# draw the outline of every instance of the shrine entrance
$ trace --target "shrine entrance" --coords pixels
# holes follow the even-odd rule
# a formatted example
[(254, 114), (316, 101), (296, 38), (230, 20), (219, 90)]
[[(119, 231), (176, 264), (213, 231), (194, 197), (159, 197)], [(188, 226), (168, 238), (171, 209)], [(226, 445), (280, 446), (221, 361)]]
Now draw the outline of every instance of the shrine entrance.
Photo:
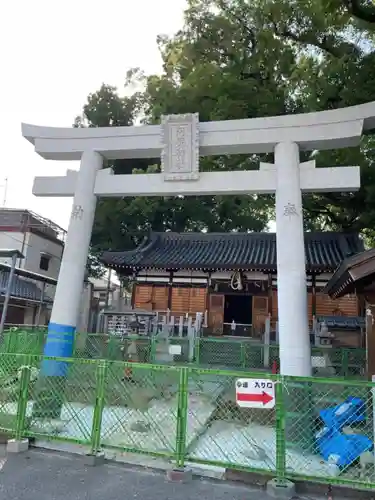
[(245, 293), (241, 294), (235, 293), (225, 294), (224, 309), (224, 324), (226, 328), (224, 328), (224, 333), (234, 334), (241, 336), (251, 336), (252, 318), (253, 297), (250, 295)]

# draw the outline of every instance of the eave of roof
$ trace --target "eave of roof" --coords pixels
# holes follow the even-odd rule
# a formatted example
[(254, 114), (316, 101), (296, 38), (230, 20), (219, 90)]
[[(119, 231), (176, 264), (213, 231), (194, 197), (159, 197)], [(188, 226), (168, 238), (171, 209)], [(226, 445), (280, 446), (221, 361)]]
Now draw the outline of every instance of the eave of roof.
[[(276, 235), (272, 233), (152, 233), (149, 240), (134, 250), (122, 252), (104, 252), (101, 259), (104, 264), (115, 269), (119, 272), (125, 272), (129, 273), (142, 269), (161, 269), (175, 270), (182, 269), (211, 271), (216, 270), (248, 270), (268, 272), (275, 272), (277, 268), (276, 261)], [(332, 272), (345, 257), (352, 255), (363, 250), (363, 244), (358, 235), (354, 233), (305, 233), (306, 264), (309, 272)]]
[[(42, 290), (33, 282), (25, 279), (16, 275), (13, 278), (11, 289), (11, 297), (16, 298), (38, 302), (49, 303), (53, 302), (51, 298), (47, 294), (42, 295)], [(5, 296), (6, 290), (8, 285), (10, 272), (0, 272), (0, 296)]]
[[(375, 248), (361, 252), (346, 259), (339, 265), (335, 272), (325, 287), (324, 291), (333, 298), (338, 298), (349, 293), (357, 291), (370, 281), (375, 279)], [(367, 273), (358, 279), (356, 279), (354, 270), (370, 262), (373, 262), (373, 270), (369, 269)]]
[[(15, 275), (31, 279), (37, 281), (52, 285), (57, 285), (57, 280), (41, 274), (32, 272), (16, 267), (15, 270)], [(10, 271), (11, 267), (11, 265), (3, 263), (0, 263), (0, 271)]]

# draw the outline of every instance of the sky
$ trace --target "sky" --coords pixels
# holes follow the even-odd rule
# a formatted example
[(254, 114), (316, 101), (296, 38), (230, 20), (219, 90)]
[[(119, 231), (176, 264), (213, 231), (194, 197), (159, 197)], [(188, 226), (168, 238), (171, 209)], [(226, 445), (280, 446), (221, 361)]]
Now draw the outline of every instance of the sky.
[(157, 34), (174, 34), (182, 25), (185, 0), (107, 0), (103, 2), (92, 0), (66, 0), (58, 2), (49, 0), (12, 0), (0, 2), (0, 64), (2, 76), (0, 80), (0, 132), (1, 148), (0, 181), (0, 206), (3, 206), (5, 178), (7, 178), (6, 208), (28, 208), (66, 228), (73, 199), (37, 198), (32, 195), (33, 177), (47, 175), (63, 175), (67, 169), (77, 169), (79, 165), (75, 162), (57, 162), (44, 160), (35, 153), (31, 144), (21, 137), (21, 122), (39, 125), (70, 127), (76, 115), (80, 114), (89, 93), (95, 91), (104, 83), (117, 86), (121, 91), (127, 70), (134, 67), (140, 67), (147, 73), (156, 73), (161, 71), (161, 62), (156, 43)]

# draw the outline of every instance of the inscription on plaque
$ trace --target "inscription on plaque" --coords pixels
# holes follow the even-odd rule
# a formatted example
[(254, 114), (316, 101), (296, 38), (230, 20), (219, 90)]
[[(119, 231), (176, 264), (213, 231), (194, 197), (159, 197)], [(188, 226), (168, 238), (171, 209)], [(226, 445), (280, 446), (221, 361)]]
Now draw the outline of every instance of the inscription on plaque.
[(187, 115), (170, 115), (162, 117), (162, 140), (163, 146), (161, 158), (162, 162), (162, 170), (166, 181), (179, 180), (197, 180), (199, 177), (199, 119), (198, 114), (191, 114)]

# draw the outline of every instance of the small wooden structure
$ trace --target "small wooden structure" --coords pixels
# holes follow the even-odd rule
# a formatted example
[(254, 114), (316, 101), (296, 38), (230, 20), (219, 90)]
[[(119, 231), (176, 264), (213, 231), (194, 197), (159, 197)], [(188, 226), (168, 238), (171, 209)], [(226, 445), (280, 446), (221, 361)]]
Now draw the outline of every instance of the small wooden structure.
[(366, 307), (366, 336), (367, 358), (367, 373), (370, 380), (375, 373), (375, 248), (365, 251), (344, 260), (333, 275), (325, 288), (325, 292), (333, 299), (338, 299), (349, 293), (351, 294), (356, 293), (360, 302)]

